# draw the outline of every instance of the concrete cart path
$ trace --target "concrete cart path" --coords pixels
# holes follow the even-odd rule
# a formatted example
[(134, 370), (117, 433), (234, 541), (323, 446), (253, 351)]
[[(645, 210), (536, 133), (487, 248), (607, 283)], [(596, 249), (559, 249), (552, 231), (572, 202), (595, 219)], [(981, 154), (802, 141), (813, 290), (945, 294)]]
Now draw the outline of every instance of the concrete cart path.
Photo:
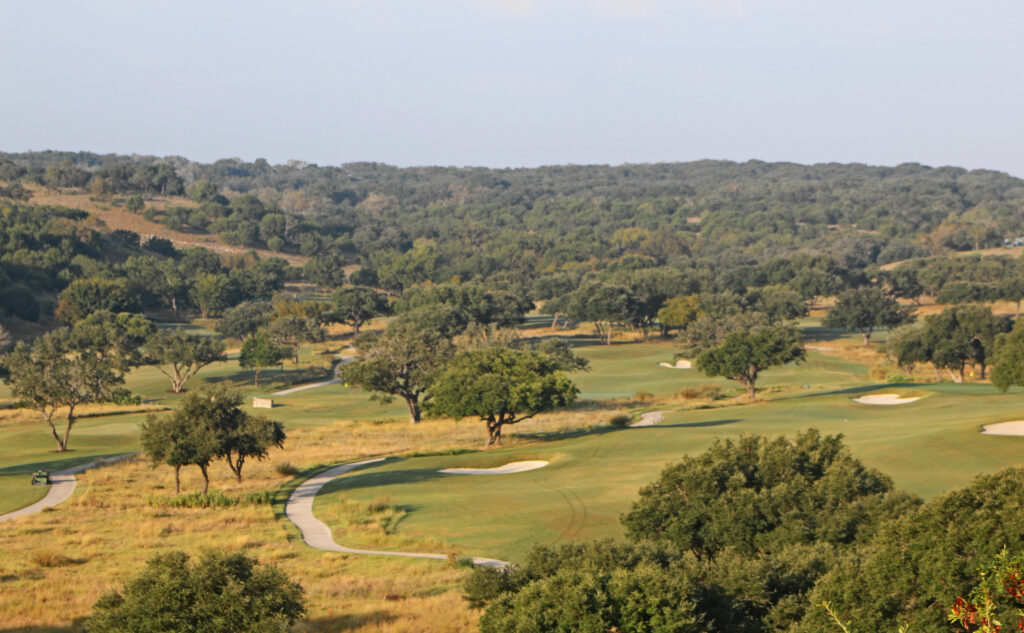
[(640, 420), (629, 425), (631, 427), (641, 427), (652, 426), (662, 422), (664, 418), (663, 415), (667, 411), (652, 411), (641, 414)]
[[(275, 396), (281, 396), (288, 395), (310, 389), (317, 388), (334, 384), (338, 384), (343, 381), (339, 378), (335, 378), (330, 380), (303, 385), (275, 392), (270, 395)], [(335, 371), (338, 365), (343, 365), (351, 362), (356, 358), (353, 356), (348, 356), (340, 359), (335, 367)]]
[[(286, 503), (285, 516), (300, 529), (305, 543), (311, 547), (322, 550), (350, 554), (391, 556), (448, 560), (448, 556), (443, 554), (370, 550), (356, 549), (343, 546), (336, 543), (328, 526), (314, 517), (312, 510), (314, 499), (324, 485), (333, 479), (362, 466), (382, 462), (386, 458), (377, 458), (330, 468), (315, 475), (295, 489)], [(496, 567), (509, 566), (508, 562), (488, 558), (474, 557), (470, 559), (473, 564)]]
[(341, 383), (341, 379), (331, 379), (331, 380), (303, 385), (275, 392), (270, 395), (274, 396), (284, 396), (310, 389)]
[(127, 453), (56, 471), (50, 473), (50, 484), (48, 492), (40, 501), (15, 511), (0, 515), (0, 522), (38, 513), (47, 508), (53, 507), (65, 501), (72, 496), (77, 484), (76, 479), (74, 475), (99, 465), (108, 465), (137, 454), (135, 453)]

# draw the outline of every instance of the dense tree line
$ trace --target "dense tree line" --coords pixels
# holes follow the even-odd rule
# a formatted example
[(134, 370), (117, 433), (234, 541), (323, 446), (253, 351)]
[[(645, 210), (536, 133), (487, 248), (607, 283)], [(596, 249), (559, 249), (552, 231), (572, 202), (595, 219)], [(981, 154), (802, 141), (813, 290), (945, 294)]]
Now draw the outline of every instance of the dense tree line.
[(157, 171), (173, 169), (196, 205), (169, 209), (158, 218), (180, 228), (213, 232), (232, 242), (344, 259), (361, 265), (385, 288), (396, 290), (426, 281), (481, 280), (497, 287), (565, 268), (599, 273), (627, 259), (639, 267), (670, 265), (679, 268), (734, 270), (801, 253), (829, 254), (841, 270), (853, 271), (935, 253), (1001, 245), (1004, 238), (1024, 234), (1020, 210), (1024, 197), (1024, 181), (997, 172), (906, 164), (895, 167), (711, 161), (666, 164), (607, 166), (558, 166), (529, 169), (444, 168), (440, 167), (398, 168), (376, 163), (353, 163), (331, 168), (295, 162), (283, 165), (227, 159), (204, 165), (179, 158), (129, 157), (78, 153), (45, 152), (4, 155), (0, 179), (41, 179), (51, 167), (79, 170), (64, 179), (69, 187), (86, 177), (122, 182), (153, 182)]

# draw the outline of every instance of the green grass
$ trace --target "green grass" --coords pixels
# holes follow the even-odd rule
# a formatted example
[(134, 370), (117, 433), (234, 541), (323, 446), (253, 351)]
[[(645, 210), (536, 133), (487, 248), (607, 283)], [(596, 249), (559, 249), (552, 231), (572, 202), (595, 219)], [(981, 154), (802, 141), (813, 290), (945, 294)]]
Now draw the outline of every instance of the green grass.
[[(980, 424), (1020, 417), (1020, 394), (1001, 394), (989, 385), (913, 385), (925, 398), (915, 403), (891, 407), (856, 404), (851, 399), (865, 392), (898, 393), (908, 390), (872, 384), (822, 393), (797, 393), (754, 405), (670, 412), (661, 426), (618, 430), (602, 429), (579, 437), (482, 454), (467, 454), (398, 460), (351, 474), (332, 482), (317, 500), (317, 507), (354, 501), (368, 503), (384, 498), (408, 512), (395, 535), (404, 538), (439, 539), (469, 554), (520, 559), (532, 544), (614, 536), (622, 532), (617, 518), (629, 508), (640, 487), (656, 478), (666, 464), (707, 448), (716, 437), (733, 437), (743, 434), (790, 435), (813, 426), (828, 434), (842, 433), (855, 456), (892, 477), (897, 486), (927, 497), (967, 483), (976, 475), (1020, 463), (1024, 457), (1024, 438), (979, 435)], [(494, 476), (439, 475), (439, 468), (484, 466), (528, 459), (549, 459), (549, 467), (519, 474)], [(812, 380), (817, 362), (792, 370), (789, 379)]]
[[(674, 401), (664, 423), (658, 427), (616, 430), (602, 428), (557, 436), (532, 436), (526, 428), (511, 431), (529, 443), (495, 451), (396, 460), (338, 479), (317, 502), (318, 508), (346, 503), (372, 503), (385, 499), (405, 512), (393, 536), (403, 542), (445, 542), (467, 553), (517, 559), (533, 544), (618, 535), (618, 516), (627, 509), (641, 486), (655, 479), (666, 464), (704, 449), (716, 438), (748, 433), (791, 434), (813, 426), (827, 433), (844, 433), (856, 457), (892, 476), (897, 485), (927, 497), (966, 483), (975, 475), (1019, 462), (1024, 439), (978, 435), (980, 424), (1022, 417), (1019, 394), (1001, 394), (988, 384), (881, 385), (870, 380), (865, 366), (811, 351), (806, 362), (766, 371), (759, 382), (767, 400), (758, 404), (686, 410), (684, 401)], [(105, 455), (138, 450), (137, 432), (144, 413), (80, 419), (70, 438), (73, 452), (59, 456), (42, 422), (0, 426), (5, 449), (0, 457), (0, 512), (30, 504), (46, 491), (29, 486), (29, 474), (39, 468), (54, 470)], [(661, 368), (658, 362), (672, 362), (677, 346), (668, 342), (597, 345), (592, 338), (578, 337), (576, 351), (591, 360), (592, 371), (574, 375), (584, 400), (628, 399), (643, 391), (664, 398), (689, 385), (720, 384), (730, 395), (743, 392), (734, 382), (704, 377), (699, 371)], [(287, 428), (318, 426), (348, 419), (401, 419), (407, 414), (401, 401), (381, 406), (363, 392), (338, 384), (275, 398), (276, 407), (264, 413), (284, 422)], [(293, 385), (326, 379), (325, 370), (307, 369), (307, 365), (329, 366), (331, 358), (302, 349), (300, 367), (264, 371), (259, 388), (252, 386), (252, 373), (240, 370), (234, 360), (209, 366), (187, 386), (195, 390), (205, 382), (227, 382), (249, 395), (265, 395)], [(169, 381), (153, 367), (133, 370), (127, 385), (151, 404), (174, 407), (182, 396), (168, 393)], [(502, 476), (451, 476), (435, 473), (440, 467), (487, 466), (526, 459), (546, 459), (552, 464), (538, 471)], [(851, 398), (870, 391), (926, 395), (919, 403), (891, 407), (858, 405)], [(605, 414), (594, 412), (594, 425), (604, 422)]]

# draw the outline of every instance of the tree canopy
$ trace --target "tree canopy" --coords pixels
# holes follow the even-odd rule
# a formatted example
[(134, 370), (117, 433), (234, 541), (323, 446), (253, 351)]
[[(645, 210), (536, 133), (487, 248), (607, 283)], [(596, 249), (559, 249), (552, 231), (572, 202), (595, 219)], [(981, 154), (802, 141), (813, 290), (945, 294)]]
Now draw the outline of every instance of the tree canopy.
[(802, 360), (805, 355), (802, 338), (798, 330), (787, 326), (770, 326), (751, 330), (735, 331), (729, 334), (718, 344), (703, 351), (696, 359), (696, 367), (710, 376), (719, 376), (735, 380), (746, 388), (752, 401), (756, 399), (756, 383), (760, 373), (768, 368)]
[(494, 347), (459, 351), (432, 387), (433, 399), (430, 404), (431, 412), (456, 418), (477, 417), (486, 423), (488, 434), (487, 446), (500, 445), (503, 427), (521, 422), (542, 412), (571, 405), (579, 393), (577, 387), (563, 373), (559, 362), (544, 354), (531, 351)]
[(912, 321), (913, 317), (909, 309), (901, 307), (897, 301), (882, 288), (874, 287), (864, 287), (850, 290), (840, 294), (837, 303), (828, 313), (823, 322), (824, 327), (859, 331), (862, 335), (864, 345), (868, 345), (873, 329), (883, 327), (893, 328)]

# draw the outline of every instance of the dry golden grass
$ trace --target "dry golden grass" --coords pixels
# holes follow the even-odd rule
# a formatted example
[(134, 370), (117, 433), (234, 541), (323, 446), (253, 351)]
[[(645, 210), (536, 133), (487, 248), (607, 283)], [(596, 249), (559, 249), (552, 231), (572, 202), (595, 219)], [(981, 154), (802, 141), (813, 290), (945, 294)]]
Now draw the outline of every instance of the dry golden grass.
[[(92, 417), (138, 413), (155, 412), (167, 410), (168, 406), (143, 404), (137, 405), (92, 404), (76, 407), (76, 419)], [(0, 400), (0, 427), (42, 421), (42, 415), (33, 409), (17, 408), (14, 400)], [(66, 407), (57, 410), (54, 416), (54, 421), (62, 424), (67, 412)]]
[[(87, 615), (98, 597), (136, 573), (154, 553), (178, 549), (197, 554), (207, 547), (246, 552), (266, 563), (275, 563), (304, 586), (310, 615), (295, 629), (303, 633), (441, 631), (475, 631), (477, 615), (461, 599), (460, 582), (466, 569), (438, 561), (349, 556), (312, 550), (301, 543), (293, 526), (277, 513), (281, 506), (255, 505), (224, 508), (171, 508), (151, 505), (149, 500), (173, 494), (173, 473), (168, 467), (152, 468), (146, 460), (137, 459), (79, 474), (79, 487), (71, 500), (53, 510), (0, 525), (0, 610), (5, 628), (32, 627), (33, 632), (66, 631), (75, 619)], [(472, 421), (428, 420), (414, 426), (402, 421), (374, 422), (345, 422), (290, 431), (285, 450), (274, 451), (267, 461), (246, 464), (244, 481), (238, 484), (221, 462), (211, 469), (212, 488), (233, 496), (248, 492), (279, 489), (295, 479), (278, 474), (277, 467), (288, 462), (304, 469), (385, 453), (410, 454), (425, 448), (438, 451), (479, 448), (485, 436), (481, 423)], [(533, 434), (567, 431), (602, 423), (622, 408), (597, 408), (550, 415), (523, 423), (506, 432), (506, 446), (531, 442)], [(360, 542), (384, 540), (398, 513), (385, 498), (373, 504), (352, 504), (326, 519), (357, 532)], [(446, 548), (443, 543), (388, 538), (387, 547)], [(182, 492), (198, 490), (201, 481), (197, 468), (182, 470)]]
[[(38, 185), (25, 185), (32, 193), (31, 204), (62, 206), (84, 210), (101, 220), (110, 230), (121, 229), (128, 230), (143, 236), (155, 236), (170, 240), (176, 247), (183, 248), (198, 246), (228, 255), (239, 255), (252, 251), (257, 252), (261, 258), (280, 257), (297, 266), (301, 266), (309, 259), (305, 256), (279, 253), (263, 249), (231, 245), (222, 242), (216, 235), (187, 233), (173, 230), (161, 224), (147, 220), (140, 215), (131, 212), (108, 201), (96, 200), (87, 192), (72, 190), (54, 190)], [(145, 201), (147, 206), (159, 210), (174, 206), (195, 207), (195, 203), (188, 198), (172, 196), (146, 196)]]

